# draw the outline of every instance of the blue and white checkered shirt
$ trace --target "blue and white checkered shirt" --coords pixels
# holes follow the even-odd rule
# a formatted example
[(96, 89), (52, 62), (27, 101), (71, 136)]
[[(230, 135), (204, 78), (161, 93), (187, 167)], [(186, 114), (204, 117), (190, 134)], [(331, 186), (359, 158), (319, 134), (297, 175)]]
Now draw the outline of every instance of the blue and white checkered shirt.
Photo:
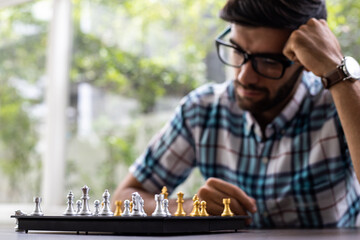
[(360, 226), (360, 186), (355, 175), (341, 124), (330, 93), (322, 88), (320, 80), (310, 73), (304, 72), (301, 82), (293, 97), (280, 114), (266, 127), (264, 139), (262, 137), (260, 127), (249, 112), (240, 109), (235, 100), (233, 81), (220, 84), (209, 84), (195, 90), (184, 98), (171, 121), (153, 138), (144, 154), (131, 166), (130, 171), (149, 191), (158, 192), (164, 184), (171, 191), (186, 179), (193, 167), (198, 167), (205, 179), (212, 177), (220, 178), (238, 186), (256, 200), (258, 212), (252, 215), (254, 227), (347, 227)]

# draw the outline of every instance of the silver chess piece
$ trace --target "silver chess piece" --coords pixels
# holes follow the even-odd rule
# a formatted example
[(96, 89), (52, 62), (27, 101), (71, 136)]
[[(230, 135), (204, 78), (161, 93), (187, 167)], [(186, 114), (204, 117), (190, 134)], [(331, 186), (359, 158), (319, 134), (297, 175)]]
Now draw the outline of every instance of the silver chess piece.
[(131, 216), (130, 207), (130, 202), (129, 200), (125, 200), (124, 203), (124, 210), (122, 214), (120, 215), (123, 216)]
[(94, 203), (94, 210), (95, 208), (93, 215), (94, 216), (98, 216), (100, 212), (100, 201), (99, 200), (95, 200)]
[(89, 187), (85, 185), (82, 189), (82, 195), (81, 200), (82, 198), (82, 204), (80, 212), (77, 214), (83, 216), (88, 216), (92, 215), (91, 210), (90, 212), (89, 204), (88, 202), (90, 198), (89, 196), (89, 192), (90, 188)]
[(167, 215), (163, 208), (163, 204), (164, 196), (163, 194), (155, 194), (155, 197), (154, 198), (156, 203), (156, 207), (153, 213), (152, 212), (152, 216), (159, 216), (166, 217)]
[(141, 197), (140, 206), (140, 211), (141, 215), (145, 217), (146, 216), (147, 216), (146, 212), (144, 210), (144, 201)]
[(109, 193), (108, 189), (106, 189), (102, 196), (103, 198), (104, 206), (100, 212), (99, 215), (104, 216), (113, 216), (114, 214), (111, 210), (109, 204), (110, 206), (110, 200), (109, 202), (110, 197), (110, 193)]
[(45, 214), (43, 214), (41, 209), (40, 204), (42, 200), (41, 197), (34, 197), (35, 208), (33, 212), (29, 215), (34, 216), (42, 216)]
[(168, 199), (164, 199), (163, 202), (163, 208), (167, 216), (172, 216), (172, 215), (169, 211), (169, 204)]
[(68, 201), (67, 202), (67, 208), (63, 214), (63, 215), (68, 216), (73, 216), (77, 214), (76, 210), (75, 210), (73, 205), (74, 197), (73, 193), (70, 191), (67, 196)]
[(132, 211), (130, 215), (133, 216), (143, 216), (143, 213), (141, 211), (141, 201), (142, 199), (138, 192), (134, 192), (133, 194), (132, 192), (132, 198), (133, 206)]
[(80, 212), (82, 204), (81, 200), (77, 200), (76, 203), (76, 214), (78, 215)]

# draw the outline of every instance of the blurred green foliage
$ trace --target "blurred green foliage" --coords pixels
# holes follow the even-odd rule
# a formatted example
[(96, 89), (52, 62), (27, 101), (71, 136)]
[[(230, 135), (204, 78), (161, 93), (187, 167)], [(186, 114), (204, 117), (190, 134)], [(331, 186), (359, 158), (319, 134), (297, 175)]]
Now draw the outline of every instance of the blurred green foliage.
[[(217, 18), (218, 11), (226, 1), (206, 0), (153, 0), (149, 1), (139, 0), (94, 0), (90, 1), (80, 0), (73, 0), (73, 48), (70, 72), (70, 80), (73, 85), (84, 82), (89, 83), (108, 92), (137, 99), (140, 104), (142, 114), (147, 114), (152, 112), (156, 102), (164, 95), (183, 95), (197, 86), (211, 79), (206, 79), (204, 58), (214, 49), (213, 38), (226, 24)], [(33, 114), (33, 109), (43, 102), (43, 95), (31, 97), (25, 95), (15, 86), (18, 81), (23, 81), (41, 88), (45, 72), (47, 34), (49, 29), (48, 19), (38, 19), (34, 13), (34, 5), (47, 1), (35, 1), (17, 6), (0, 9), (0, 170), (3, 177), (7, 178), (14, 192), (28, 189), (31, 193), (40, 189), (41, 161), (37, 148), (39, 137), (38, 123), (42, 120)], [(356, 0), (327, 0), (329, 14), (328, 23), (340, 41), (344, 54), (353, 56), (360, 61), (360, 1)], [(121, 134), (111, 129), (100, 134), (101, 141), (105, 144), (108, 157), (99, 170), (99, 174), (103, 176), (104, 186), (115, 187), (115, 166), (120, 163), (129, 166), (138, 154), (133, 144), (136, 140), (137, 128), (136, 122)], [(115, 21), (103, 30), (118, 34), (117, 39), (105, 39), (101, 34), (83, 30), (84, 7), (90, 5), (101, 9), (112, 16), (121, 16), (123, 25)], [(121, 47), (120, 40), (129, 38), (137, 32), (140, 37), (135, 38), (131, 48)], [(37, 172), (36, 183), (32, 184), (18, 179), (25, 179), (32, 172)], [(128, 22), (135, 28), (122, 32), (118, 29)], [(71, 172), (75, 170), (73, 163), (69, 162), (67, 169)], [(106, 14), (97, 16), (93, 19), (107, 18)], [(155, 45), (157, 50), (148, 48)], [(75, 132), (77, 128), (70, 128)]]

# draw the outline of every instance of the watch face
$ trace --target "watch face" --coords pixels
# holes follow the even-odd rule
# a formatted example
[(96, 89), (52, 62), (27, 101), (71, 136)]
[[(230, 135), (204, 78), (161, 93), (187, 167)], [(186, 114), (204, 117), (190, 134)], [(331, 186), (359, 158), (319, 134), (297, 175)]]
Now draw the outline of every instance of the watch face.
[(360, 66), (359, 64), (354, 58), (350, 57), (345, 57), (344, 64), (346, 70), (349, 76), (355, 79), (360, 79)]

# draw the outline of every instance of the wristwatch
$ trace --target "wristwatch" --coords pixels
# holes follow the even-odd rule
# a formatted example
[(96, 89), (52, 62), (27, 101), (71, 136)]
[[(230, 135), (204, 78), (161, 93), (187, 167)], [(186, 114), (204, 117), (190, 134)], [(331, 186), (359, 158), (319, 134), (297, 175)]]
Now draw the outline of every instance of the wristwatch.
[(341, 64), (337, 66), (334, 70), (330, 72), (323, 77), (321, 78), (324, 88), (328, 89), (334, 85), (342, 81), (347, 80), (360, 80), (360, 65), (353, 57), (347, 56), (342, 59), (342, 60)]

